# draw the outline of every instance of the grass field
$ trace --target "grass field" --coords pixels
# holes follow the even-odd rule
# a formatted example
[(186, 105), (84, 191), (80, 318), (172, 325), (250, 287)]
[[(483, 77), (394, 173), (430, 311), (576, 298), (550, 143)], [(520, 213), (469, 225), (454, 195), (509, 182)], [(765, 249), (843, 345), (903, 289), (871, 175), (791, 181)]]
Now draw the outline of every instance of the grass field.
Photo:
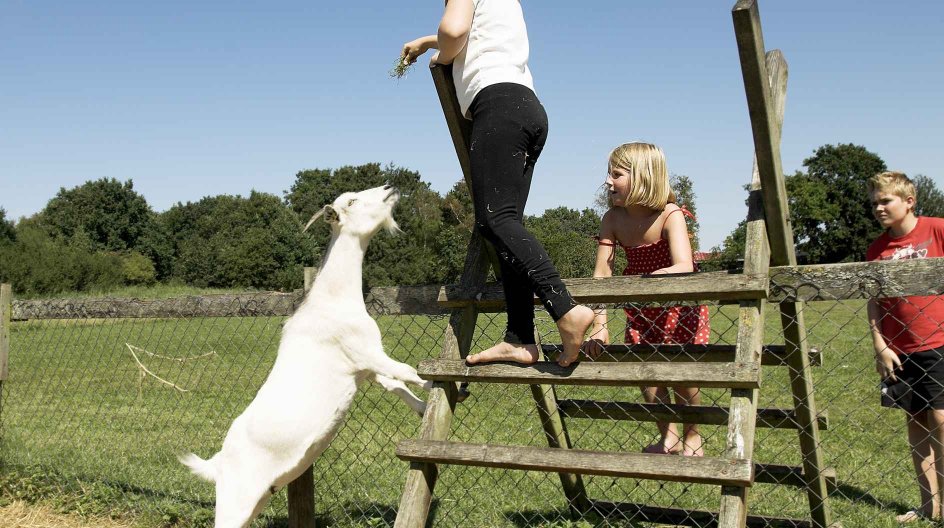
[[(189, 475), (175, 460), (176, 453), (190, 450), (207, 457), (218, 449), (229, 423), (253, 397), (274, 360), (281, 318), (207, 318), (146, 320), (24, 321), (12, 325), (9, 380), (3, 386), (0, 416), (2, 423), (2, 501), (38, 501), (60, 511), (126, 519), (145, 527), (199, 527), (212, 525), (213, 487)], [(901, 413), (880, 408), (865, 323), (864, 302), (807, 304), (809, 342), (823, 350), (824, 365), (814, 369), (817, 406), (829, 414), (829, 429), (820, 433), (826, 464), (837, 469), (839, 485), (829, 504), (844, 527), (897, 527), (893, 517), (918, 503)], [(362, 390), (338, 438), (316, 464), (316, 506), (322, 526), (392, 526), (407, 466), (393, 455), (397, 441), (415, 436), (419, 421), (399, 400), (372, 386)], [(435, 526), (650, 526), (630, 519), (597, 519), (572, 523), (557, 475), (448, 466), (441, 473), (432, 512)], [(527, 386), (473, 385), (471, 398), (457, 408), (452, 439), (520, 445), (547, 445)], [(717, 487), (594, 477), (585, 479), (591, 498), (717, 510), (719, 494)], [(412, 364), (439, 354), (446, 319), (414, 316), (379, 317), (388, 353)], [(655, 424), (572, 420), (567, 423), (575, 448), (637, 451), (654, 439)], [(751, 491), (751, 513), (798, 517), (808, 517), (806, 494), (786, 487), (757, 484)], [(754, 453), (758, 462), (798, 465), (800, 460), (796, 431), (759, 429)], [(786, 367), (767, 367), (760, 397), (762, 407), (789, 407), (792, 402)], [(595, 389), (558, 387), (557, 396), (639, 401), (638, 389)], [(733, 343), (736, 332), (733, 307), (712, 307), (713, 342)], [(503, 318), (481, 316), (475, 349), (491, 344), (503, 328)], [(286, 526), (286, 504), (281, 491), (255, 526)], [(724, 428), (703, 426), (708, 455), (719, 454), (724, 445)], [(782, 342), (775, 305), (768, 315), (768, 342)], [(142, 364), (154, 374), (188, 392), (182, 392), (141, 371), (126, 345), (133, 345)], [(726, 391), (705, 390), (702, 403), (727, 404)], [(548, 342), (554, 341), (550, 320), (540, 320)]]

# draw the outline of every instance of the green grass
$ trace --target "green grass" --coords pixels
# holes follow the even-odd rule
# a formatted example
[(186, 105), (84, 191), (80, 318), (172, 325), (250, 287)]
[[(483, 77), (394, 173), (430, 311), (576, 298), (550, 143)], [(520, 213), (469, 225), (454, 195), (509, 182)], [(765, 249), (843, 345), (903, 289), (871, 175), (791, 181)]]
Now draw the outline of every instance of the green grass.
[[(144, 527), (199, 527), (212, 525), (213, 487), (188, 474), (174, 457), (185, 449), (206, 457), (218, 450), (228, 425), (253, 397), (274, 360), (281, 318), (206, 318), (198, 319), (16, 322), (11, 332), (10, 379), (3, 385), (0, 489), (5, 499), (22, 498), (52, 503), (63, 510), (134, 517)], [(894, 527), (894, 515), (918, 504), (900, 412), (880, 409), (862, 301), (806, 305), (810, 343), (823, 349), (824, 365), (813, 370), (818, 408), (829, 413), (830, 429), (820, 434), (826, 464), (836, 468), (841, 483), (830, 503), (835, 517), (846, 526)], [(392, 526), (408, 466), (393, 455), (398, 440), (415, 437), (420, 421), (396, 398), (371, 385), (360, 392), (341, 433), (316, 464), (316, 509), (324, 526)], [(442, 469), (432, 510), (434, 526), (648, 526), (616, 519), (571, 523), (557, 475), (453, 466)], [(452, 431), (453, 440), (543, 446), (547, 444), (527, 386), (475, 384), (470, 399), (458, 407)], [(585, 479), (591, 498), (717, 510), (718, 487), (593, 477)], [(412, 364), (439, 354), (446, 320), (442, 318), (381, 316), (379, 320), (389, 354)], [(576, 448), (637, 451), (654, 439), (655, 424), (568, 420), (569, 433)], [(783, 516), (808, 517), (806, 494), (785, 487), (757, 484), (750, 493), (751, 513)], [(796, 431), (757, 429), (756, 461), (798, 465), (800, 460)], [(792, 405), (787, 367), (767, 367), (764, 372), (761, 407)], [(215, 351), (213, 356), (181, 362), (138, 354), (149, 370), (189, 391), (182, 394), (148, 376), (142, 379), (125, 342), (167, 357), (184, 358)], [(557, 396), (639, 401), (638, 389), (557, 388)], [(733, 342), (737, 333), (735, 307), (712, 308), (713, 342)], [(473, 349), (493, 344), (504, 327), (503, 316), (481, 316)], [(282, 491), (254, 526), (286, 526), (286, 504)], [(709, 455), (719, 455), (725, 441), (725, 428), (702, 426)], [(767, 316), (767, 342), (783, 342), (774, 305)], [(726, 391), (704, 390), (703, 403), (727, 404)], [(540, 320), (547, 343), (556, 340), (550, 320)]]

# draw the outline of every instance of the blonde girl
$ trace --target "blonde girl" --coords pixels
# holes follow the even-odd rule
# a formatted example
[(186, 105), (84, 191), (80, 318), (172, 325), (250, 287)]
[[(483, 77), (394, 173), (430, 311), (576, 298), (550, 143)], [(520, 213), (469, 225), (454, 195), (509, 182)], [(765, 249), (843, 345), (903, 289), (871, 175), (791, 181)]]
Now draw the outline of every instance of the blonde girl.
[[(684, 273), (694, 271), (693, 255), (685, 217), (689, 212), (676, 204), (676, 198), (670, 186), (663, 152), (657, 145), (635, 142), (621, 145), (612, 151), (609, 157), (606, 185), (611, 206), (602, 218), (594, 277), (612, 277), (616, 245), (622, 247), (626, 254), (627, 264), (621, 275)], [(707, 344), (710, 333), (707, 306), (684, 306), (640, 308), (630, 306), (625, 309), (627, 321), (624, 339), (627, 344)], [(702, 440), (696, 424), (685, 424), (681, 438), (674, 423), (657, 422), (661, 440), (643, 449), (646, 453), (703, 456)], [(609, 342), (606, 310), (597, 310), (586, 351), (592, 358), (602, 353), (602, 345)], [(642, 387), (646, 403), (671, 404), (671, 399), (667, 387)], [(700, 403), (699, 389), (690, 387), (673, 387), (677, 404), (696, 405)]]

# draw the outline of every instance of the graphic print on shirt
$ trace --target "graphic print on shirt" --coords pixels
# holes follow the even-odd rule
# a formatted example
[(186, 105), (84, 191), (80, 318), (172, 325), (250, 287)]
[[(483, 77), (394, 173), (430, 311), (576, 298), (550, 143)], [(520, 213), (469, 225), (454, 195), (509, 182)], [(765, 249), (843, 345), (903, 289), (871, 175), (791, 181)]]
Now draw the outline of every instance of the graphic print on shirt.
[(932, 244), (933, 240), (929, 239), (919, 244), (910, 244), (904, 247), (896, 248), (892, 254), (880, 257), (881, 260), (893, 260), (916, 259), (920, 259), (927, 258), (928, 252), (928, 247)]

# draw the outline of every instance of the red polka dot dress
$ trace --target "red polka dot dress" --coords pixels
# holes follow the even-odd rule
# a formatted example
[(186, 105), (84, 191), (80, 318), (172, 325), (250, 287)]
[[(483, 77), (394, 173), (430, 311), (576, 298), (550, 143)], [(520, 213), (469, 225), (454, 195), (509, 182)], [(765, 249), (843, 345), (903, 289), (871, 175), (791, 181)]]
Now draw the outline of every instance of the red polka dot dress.
[[(652, 307), (641, 308), (629, 307), (624, 309), (627, 319), (625, 342), (631, 344), (707, 344), (711, 335), (707, 305), (692, 306)], [(667, 239), (661, 239), (655, 243), (629, 247), (621, 245), (626, 253), (627, 265), (621, 274), (626, 275), (635, 275), (648, 274), (673, 264)]]
[[(707, 305), (692, 306), (650, 307), (640, 309), (633, 306), (624, 308), (627, 318), (627, 322), (624, 341), (629, 344), (707, 344), (710, 336), (710, 327)], [(648, 274), (673, 265), (668, 240), (660, 238), (657, 242), (635, 246), (627, 246), (617, 242), (603, 241), (596, 237), (599, 244), (614, 247), (618, 245), (624, 249), (627, 259), (627, 265), (621, 274), (625, 276)], [(668, 214), (680, 211), (684, 215), (694, 219), (694, 215), (682, 206)]]

